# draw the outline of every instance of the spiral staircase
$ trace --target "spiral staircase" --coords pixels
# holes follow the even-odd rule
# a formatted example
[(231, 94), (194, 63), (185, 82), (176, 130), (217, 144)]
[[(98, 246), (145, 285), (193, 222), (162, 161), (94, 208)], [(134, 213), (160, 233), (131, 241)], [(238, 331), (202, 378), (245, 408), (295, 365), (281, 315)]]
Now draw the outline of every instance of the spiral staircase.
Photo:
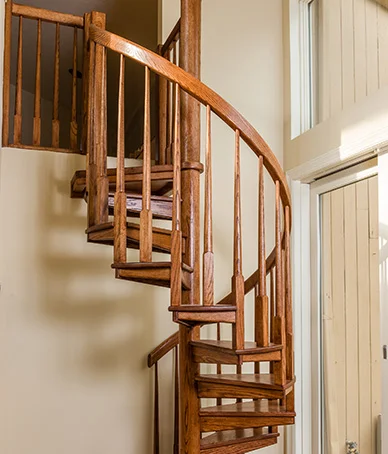
[[(32, 148), (54, 151), (82, 153), (86, 155), (86, 170), (77, 171), (71, 183), (71, 195), (75, 198), (84, 198), (87, 204), (87, 241), (113, 247), (113, 268), (116, 278), (170, 289), (169, 311), (180, 330), (150, 352), (147, 364), (155, 370), (154, 454), (159, 454), (159, 383), (158, 364), (170, 351), (175, 355), (175, 404), (174, 454), (241, 454), (274, 445), (278, 440), (280, 426), (292, 425), (295, 419), (290, 250), (291, 208), (290, 194), (284, 173), (274, 155), (257, 131), (228, 103), (193, 75), (179, 67), (177, 47), (180, 40), (180, 59), (184, 58), (186, 33), (184, 13), (158, 54), (105, 30), (105, 14), (94, 12), (80, 17), (19, 5), (8, 0), (6, 7), (4, 74), (4, 99), (3, 146)], [(233, 269), (230, 293), (217, 302), (214, 289), (212, 123), (215, 115), (234, 132), (234, 177), (232, 182), (234, 189)], [(241, 142), (257, 157), (258, 199), (257, 270), (246, 280), (243, 275), (241, 193)], [(142, 166), (126, 167), (125, 122), (125, 65), (128, 59), (144, 68), (144, 137), (142, 151)], [(36, 83), (32, 143), (23, 143), (22, 129), (23, 17), (37, 22)], [(42, 25), (45, 21), (56, 24), (54, 67), (54, 89), (51, 146), (41, 146), (41, 59)], [(60, 31), (63, 26), (74, 28), (72, 95), (69, 147), (60, 145), (59, 92)], [(117, 106), (117, 168), (108, 168), (107, 143), (107, 53), (115, 54), (120, 58)], [(15, 112), (13, 116), (13, 138), (10, 132), (11, 28), (15, 18), (18, 24)], [(201, 105), (206, 111), (205, 164), (187, 148), (198, 127)], [(267, 254), (265, 211), (266, 191), (275, 193), (275, 248)], [(156, 152), (152, 146), (151, 121), (151, 80), (158, 80), (158, 146)], [(254, 291), (254, 341), (246, 341), (244, 310), (246, 297)], [(203, 209), (204, 225), (199, 222), (199, 185), (201, 174), (204, 179)], [(216, 339), (204, 339), (200, 327), (214, 324), (217, 328)], [(77, 101), (77, 66), (83, 70), (82, 102)], [(83, 61), (78, 61), (77, 34), (81, 30), (84, 38)], [(128, 261), (128, 248), (139, 249), (139, 261)], [(199, 367), (204, 364), (216, 366), (216, 374), (204, 374)], [(222, 324), (230, 325), (232, 334), (231, 339), (222, 339)], [(172, 228), (155, 227), (154, 220), (168, 221)], [(169, 261), (157, 261), (155, 252), (169, 254)], [(253, 373), (245, 373), (243, 365), (253, 364)], [(235, 373), (230, 374), (230, 366), (235, 367)], [(200, 248), (201, 234), (203, 238), (202, 252)], [(82, 103), (82, 112), (76, 111)]]

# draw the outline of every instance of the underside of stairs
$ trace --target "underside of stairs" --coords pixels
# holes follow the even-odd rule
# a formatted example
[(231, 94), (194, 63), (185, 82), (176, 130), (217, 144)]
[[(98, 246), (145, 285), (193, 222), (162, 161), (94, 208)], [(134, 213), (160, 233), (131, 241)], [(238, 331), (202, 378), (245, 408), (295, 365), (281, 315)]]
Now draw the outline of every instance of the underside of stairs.
[[(180, 330), (165, 340), (150, 353), (147, 364), (154, 369), (154, 454), (160, 454), (160, 414), (159, 363), (172, 351), (174, 355), (174, 454), (243, 454), (277, 444), (280, 426), (294, 425), (294, 375), (290, 245), (291, 217), (290, 193), (283, 170), (268, 145), (252, 125), (224, 99), (199, 80), (201, 0), (181, 0), (182, 17), (156, 53), (106, 30), (106, 14), (93, 11), (81, 17), (17, 4), (10, 0), (6, 4), (3, 112), (3, 146), (26, 147), (55, 152), (86, 154), (86, 168), (76, 171), (71, 182), (71, 196), (86, 202), (86, 240), (95, 247), (109, 247), (113, 250), (112, 273), (118, 279), (170, 289), (170, 298), (163, 302)], [(126, 143), (126, 90), (130, 79), (125, 67), (128, 60), (144, 73), (144, 128), (142, 152), (136, 166), (128, 166)], [(33, 123), (33, 144), (22, 143), (23, 17), (37, 23), (36, 88)], [(54, 60), (52, 142), (50, 147), (41, 147), (41, 38), (43, 21), (56, 25)], [(69, 26), (74, 33), (71, 96), (70, 146), (61, 145), (61, 123), (58, 112), (61, 44), (60, 29)], [(213, 199), (214, 164), (224, 161), (225, 156), (214, 156), (213, 136), (221, 130), (211, 127), (214, 116), (235, 136), (225, 153), (233, 153), (234, 173), (223, 172), (222, 177), (233, 190), (233, 203)], [(242, 154), (248, 154), (256, 160), (257, 192), (248, 194), (247, 205), (257, 218), (257, 228), (250, 239), (243, 236)], [(10, 133), (11, 42), (13, 21), (18, 21), (17, 57), (15, 105), (13, 117), (13, 139)], [(215, 202), (233, 214), (233, 232), (229, 242), (230, 250), (218, 236), (224, 225), (214, 226), (217, 211), (212, 209)], [(109, 93), (108, 74), (111, 54), (118, 58), (118, 93)], [(257, 269), (248, 279), (244, 278), (243, 249), (252, 255), (248, 263), (256, 262)], [(77, 33), (83, 33), (83, 61), (79, 61), (79, 43)], [(201, 147), (201, 113), (204, 113), (206, 134)], [(113, 144), (107, 129), (110, 124), (118, 125)], [(214, 325), (213, 335), (205, 336), (201, 328), (206, 325)], [(82, 90), (77, 89), (77, 74), (82, 67)], [(107, 150), (116, 150), (115, 168), (108, 167), (113, 161)], [(274, 222), (267, 222), (266, 210), (276, 213)], [(217, 252), (222, 265), (223, 275), (215, 266)], [(248, 322), (253, 326), (253, 339), (248, 340)], [(128, 304), (142, 304), (130, 299), (131, 287), (128, 283)], [(247, 301), (252, 295), (254, 303), (250, 310)], [(156, 112), (150, 99), (157, 99)]]

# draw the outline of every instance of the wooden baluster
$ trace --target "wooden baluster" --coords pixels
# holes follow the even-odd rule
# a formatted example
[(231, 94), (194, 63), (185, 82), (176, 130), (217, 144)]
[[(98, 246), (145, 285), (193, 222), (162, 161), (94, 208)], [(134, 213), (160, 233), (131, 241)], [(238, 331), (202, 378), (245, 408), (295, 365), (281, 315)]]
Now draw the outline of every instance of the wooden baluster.
[(175, 365), (174, 388), (174, 443), (173, 454), (179, 454), (179, 361), (179, 354), (177, 345), (174, 349), (175, 359)]
[(9, 145), (9, 137), (10, 103), (10, 88), (11, 66), (11, 50), (12, 28), (12, 0), (8, 0), (5, 4), (5, 17), (4, 48), (4, 64), (3, 87), (3, 118), (2, 141), (2, 146), (5, 147)]
[[(217, 340), (220, 341), (221, 339), (221, 323), (217, 323)], [(216, 370), (218, 375), (221, 375), (222, 373), (222, 365), (219, 363), (217, 363)], [(222, 398), (217, 398), (216, 404), (218, 405), (222, 405)]]
[[(159, 102), (159, 165), (165, 165), (166, 163), (167, 132), (167, 81), (164, 77), (158, 76)], [(158, 50), (160, 55), (162, 50), (163, 45), (160, 45)]]
[(232, 286), (235, 298), (235, 303), (237, 307), (236, 316), (236, 322), (233, 331), (233, 345), (235, 349), (243, 349), (245, 344), (244, 337), (244, 298), (245, 294), (244, 289), (244, 279), (242, 271), (242, 237), (241, 214), (241, 190), (240, 157), (240, 131), (236, 129), (235, 140), (235, 160), (234, 193), (234, 274), (232, 280)]
[[(169, 166), (171, 163), (172, 145), (173, 141), (172, 137), (173, 133), (173, 123), (172, 108), (172, 104), (171, 100), (172, 96), (172, 92), (171, 88), (172, 86), (171, 82), (167, 81), (167, 91), (166, 95), (167, 99), (167, 103), (166, 107), (167, 113), (167, 120), (166, 124), (167, 134), (166, 159), (166, 162)], [(169, 49), (166, 55), (166, 57), (170, 62), (171, 54)]]
[(21, 144), (22, 138), (22, 83), (23, 61), (23, 18), (21, 15), (19, 18), (18, 47), (17, 54), (17, 65), (16, 88), (15, 104), (14, 125), (14, 144)]
[(143, 177), (142, 200), (142, 208), (140, 216), (140, 262), (152, 262), (152, 222), (151, 199), (151, 140), (150, 105), (150, 71), (147, 66), (145, 69), (145, 103), (144, 126), (144, 141), (143, 164)]
[(125, 183), (125, 57), (120, 54), (119, 92), (118, 97), (118, 121), (117, 144), (117, 161), (116, 188), (114, 208), (114, 263), (124, 263), (127, 261), (126, 224), (127, 217)]
[[(270, 272), (270, 324), (271, 322), (270, 329), (270, 342), (274, 344), (274, 318), (276, 313), (275, 310), (275, 272), (273, 267)], [(273, 362), (271, 362), (270, 365), (270, 373), (273, 373)]]
[(42, 23), (40, 18), (37, 23), (37, 43), (36, 66), (35, 89), (34, 111), (33, 128), (33, 145), (38, 146), (41, 144), (41, 35)]
[(95, 135), (93, 131), (94, 126), (95, 100), (95, 79), (94, 75), (95, 65), (95, 43), (90, 40), (89, 57), (88, 88), (88, 109), (86, 141), (87, 147), (87, 183), (88, 228), (96, 224), (97, 215), (96, 214), (97, 208), (96, 204), (97, 188), (96, 148), (94, 144), (95, 139)]
[[(106, 49), (101, 45), (95, 44), (95, 71), (94, 75), (95, 83), (94, 88), (95, 94), (93, 118), (94, 118), (94, 124), (93, 128), (94, 140), (93, 145), (95, 149), (94, 151), (96, 162), (96, 195), (95, 224), (102, 224), (108, 222), (108, 207), (109, 185), (107, 174), (107, 154), (106, 131)], [(106, 18), (105, 14), (92, 11), (91, 23), (99, 27), (105, 29)]]
[(286, 332), (287, 354), (287, 379), (293, 379), (294, 374), (293, 355), (293, 334), (292, 305), (292, 279), (291, 274), (290, 241), (290, 207), (286, 205), (285, 210), (285, 314)]
[(211, 110), (210, 106), (207, 106), (207, 132), (205, 178), (205, 190), (204, 237), (203, 271), (203, 304), (206, 306), (214, 305), (214, 263), (213, 240), (212, 206), (212, 160), (211, 137)]
[(70, 149), (75, 150), (77, 149), (77, 136), (78, 132), (77, 115), (77, 27), (74, 27), (73, 50), (73, 63), (72, 86), (72, 94), (71, 113), (70, 136)]
[(83, 101), (82, 114), (82, 130), (81, 147), (82, 153), (86, 154), (88, 145), (87, 146), (88, 135), (87, 137), (88, 119), (88, 115), (89, 93), (88, 89), (89, 77), (89, 47), (88, 49), (89, 37), (90, 23), (91, 17), (90, 13), (86, 13), (84, 16), (83, 55), (83, 76), (82, 83), (83, 81), (82, 92)]
[[(173, 163), (174, 153), (173, 148), (175, 140), (175, 127), (174, 122), (176, 115), (175, 116), (176, 102), (176, 93), (175, 89), (174, 84), (171, 83), (171, 99), (172, 97), (171, 106), (171, 124), (170, 122), (171, 131), (170, 138), (171, 136), (171, 141), (168, 154), (167, 161), (169, 164)], [(176, 43), (173, 43), (170, 52), (170, 60), (172, 63), (176, 62)]]
[(182, 242), (181, 219), (181, 143), (180, 120), (180, 88), (178, 84), (175, 84), (175, 104), (174, 135), (175, 139), (173, 149), (174, 153), (173, 192), (172, 236), (171, 253), (171, 306), (180, 306), (182, 302), (182, 279), (181, 275), (182, 265)]
[(279, 181), (276, 181), (276, 205), (275, 228), (276, 254), (275, 258), (276, 268), (275, 295), (276, 315), (274, 319), (274, 333), (275, 343), (283, 345), (282, 357), (281, 361), (274, 364), (275, 383), (279, 384), (285, 384), (286, 372), (285, 368), (286, 364), (285, 359), (285, 331), (284, 308), (284, 295), (283, 291), (284, 287), (282, 268), (282, 234), (281, 232), (280, 185)]
[(159, 418), (159, 386), (158, 365), (157, 361), (154, 366), (155, 373), (154, 394), (154, 454), (159, 454), (160, 450), (160, 441)]
[(52, 133), (52, 148), (59, 148), (59, 135), (60, 131), (59, 112), (59, 94), (60, 72), (60, 25), (58, 22), (56, 25), (55, 52), (54, 63), (54, 83), (53, 106)]
[[(259, 159), (258, 178), (259, 188), (258, 199), (259, 203), (258, 236), (258, 262), (259, 266), (258, 271), (258, 285), (255, 291), (255, 339), (257, 346), (262, 347), (268, 346), (269, 341), (268, 328), (268, 298), (266, 288), (266, 258), (265, 235), (265, 208), (264, 185), (264, 165), (263, 158), (261, 155)], [(260, 363), (255, 363), (255, 372), (260, 374)]]

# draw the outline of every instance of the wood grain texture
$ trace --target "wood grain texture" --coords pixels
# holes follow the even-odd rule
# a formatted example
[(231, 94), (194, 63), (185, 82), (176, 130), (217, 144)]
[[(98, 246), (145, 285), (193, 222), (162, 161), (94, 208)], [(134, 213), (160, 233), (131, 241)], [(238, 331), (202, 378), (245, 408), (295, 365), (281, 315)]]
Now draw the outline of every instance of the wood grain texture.
[(77, 148), (78, 133), (77, 112), (77, 28), (74, 26), (73, 49), (72, 79), (71, 102), (71, 112), (70, 135), (70, 148), (74, 150)]
[(60, 24), (56, 23), (55, 47), (54, 64), (54, 81), (53, 106), (52, 129), (52, 148), (59, 148), (59, 135), (60, 131), (59, 114), (59, 106), (60, 74)]
[(14, 144), (20, 144), (22, 140), (22, 93), (23, 59), (23, 17), (20, 15), (19, 19), (18, 40), (17, 57), (16, 89), (15, 100), (14, 125)]
[(33, 125), (33, 146), (40, 146), (41, 140), (41, 38), (42, 24), (41, 20), (38, 20), (37, 25), (37, 44), (36, 61), (35, 84), (34, 114)]
[(4, 57), (3, 64), (4, 68), (3, 81), (3, 116), (2, 139), (2, 146), (4, 147), (9, 145), (9, 131), (10, 109), (10, 86), (11, 68), (12, 24), (12, 0), (8, 0), (5, 4), (5, 12), (4, 35)]
[(212, 160), (211, 127), (211, 110), (210, 106), (207, 106), (207, 133), (206, 146), (205, 169), (205, 191), (204, 196), (205, 200), (204, 209), (204, 242), (203, 265), (203, 304), (206, 306), (214, 305), (214, 263), (213, 240), (213, 221), (212, 217), (213, 213), (212, 203), (213, 199), (212, 176)]
[(258, 157), (263, 156), (264, 164), (270, 175), (274, 181), (280, 180), (281, 196), (284, 206), (290, 205), (290, 194), (284, 173), (279, 163), (271, 151), (269, 147), (260, 135), (247, 121), (239, 112), (212, 90), (201, 82), (195, 77), (181, 69), (174, 66), (170, 62), (156, 54), (142, 47), (111, 33), (92, 25), (90, 31), (90, 35), (92, 40), (117, 52), (125, 54), (129, 58), (136, 61), (144, 66), (149, 66), (156, 73), (170, 80), (171, 82), (178, 83), (182, 89), (203, 104), (211, 106), (213, 112), (218, 116), (229, 126), (234, 130), (240, 130), (241, 137)]
[(120, 60), (119, 81), (117, 135), (117, 163), (116, 186), (114, 213), (114, 263), (123, 263), (127, 261), (127, 197), (125, 191), (125, 57), (121, 55)]
[(63, 25), (74, 26), (80, 28), (84, 28), (84, 21), (83, 17), (69, 14), (61, 13), (53, 11), (21, 4), (13, 3), (12, 8), (12, 14), (16, 16), (23, 16), (30, 19), (43, 20), (41, 21), (47, 22), (58, 23)]
[(82, 128), (81, 149), (83, 154), (87, 154), (88, 142), (88, 126), (89, 104), (89, 55), (90, 49), (89, 34), (89, 30), (91, 18), (91, 14), (87, 12), (84, 16), (83, 48), (83, 73), (82, 94), (83, 98), (82, 117)]
[(140, 222), (142, 227), (140, 241), (140, 262), (152, 262), (152, 222), (151, 199), (151, 129), (150, 106), (150, 71), (147, 66), (145, 69), (145, 93), (144, 128), (144, 135), (143, 142), (144, 146), (143, 157), (143, 176), (142, 199), (142, 210), (140, 214)]
[(179, 345), (179, 331), (178, 331), (165, 340), (154, 349), (148, 356), (148, 367), (152, 367), (152, 366), (166, 355), (178, 345)]

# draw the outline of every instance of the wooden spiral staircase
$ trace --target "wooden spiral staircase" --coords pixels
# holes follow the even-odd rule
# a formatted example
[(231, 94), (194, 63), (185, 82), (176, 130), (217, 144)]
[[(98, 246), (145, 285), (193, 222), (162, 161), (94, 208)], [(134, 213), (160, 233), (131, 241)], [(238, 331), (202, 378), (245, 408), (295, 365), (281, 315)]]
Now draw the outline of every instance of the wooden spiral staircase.
[[(148, 364), (155, 369), (155, 402), (154, 453), (159, 454), (159, 361), (171, 351), (175, 351), (175, 412), (174, 453), (187, 454), (245, 453), (276, 444), (279, 436), (278, 427), (293, 424), (295, 419), (290, 250), (290, 195), (285, 176), (277, 160), (258, 132), (229, 104), (196, 77), (188, 59), (192, 21), (188, 21), (193, 1), (183, 1), (182, 18), (157, 54), (105, 30), (105, 14), (95, 12), (79, 17), (18, 5), (8, 0), (6, 5), (3, 146), (21, 147), (86, 154), (86, 171), (77, 171), (71, 183), (72, 197), (85, 198), (88, 207), (87, 238), (89, 242), (113, 246), (113, 268), (118, 279), (171, 288), (169, 309), (180, 330), (161, 344), (149, 355)], [(215, 299), (214, 280), (212, 154), (212, 119), (218, 116), (234, 133), (234, 199), (233, 270), (230, 293), (219, 301)], [(256, 155), (258, 175), (258, 269), (247, 279), (243, 277), (240, 155), (242, 142)], [(141, 166), (125, 167), (125, 64), (128, 59), (145, 68), (144, 135)], [(35, 20), (37, 24), (36, 82), (32, 143), (26, 143), (22, 136), (23, 115), (22, 102), (23, 18)], [(51, 146), (41, 146), (41, 57), (42, 25), (45, 21), (56, 24), (54, 67), (54, 89)], [(62, 26), (74, 28), (71, 119), (68, 146), (60, 145), (59, 87), (60, 30)], [(117, 109), (117, 167), (108, 169), (107, 142), (107, 53), (119, 55), (119, 71)], [(11, 29), (13, 15), (19, 21), (17, 55), (15, 111), (13, 118), (13, 140), (10, 139)], [(265, 223), (266, 191), (275, 193), (275, 247), (267, 257)], [(151, 117), (151, 81), (157, 78), (159, 99), (158, 150), (152, 150)], [(194, 137), (198, 135), (200, 106), (206, 110), (205, 166), (199, 160), (199, 148), (193, 151)], [(254, 291), (254, 342), (246, 341), (244, 309), (246, 296)], [(203, 200), (204, 225), (201, 230), (199, 215), (199, 183), (201, 173), (205, 181)], [(203, 339), (200, 327), (214, 324), (217, 328), (216, 339)], [(83, 71), (82, 102), (77, 102), (77, 64)], [(83, 62), (78, 61), (77, 30), (82, 30), (84, 39)], [(139, 259), (135, 262), (127, 260), (127, 248), (139, 249)], [(222, 324), (230, 325), (232, 334), (231, 340), (222, 339)], [(215, 365), (216, 373), (203, 374), (200, 364)], [(153, 220), (171, 221), (171, 228), (154, 227)], [(169, 254), (169, 261), (157, 261), (155, 252)], [(270, 178), (272, 188), (265, 188), (266, 173)], [(188, 72), (178, 66), (178, 41), (180, 45), (179, 59)], [(246, 363), (253, 364), (252, 373), (246, 373)], [(202, 254), (200, 250), (200, 234), (204, 240)], [(211, 400), (217, 405), (206, 405)], [(235, 373), (229, 373), (232, 364)]]

